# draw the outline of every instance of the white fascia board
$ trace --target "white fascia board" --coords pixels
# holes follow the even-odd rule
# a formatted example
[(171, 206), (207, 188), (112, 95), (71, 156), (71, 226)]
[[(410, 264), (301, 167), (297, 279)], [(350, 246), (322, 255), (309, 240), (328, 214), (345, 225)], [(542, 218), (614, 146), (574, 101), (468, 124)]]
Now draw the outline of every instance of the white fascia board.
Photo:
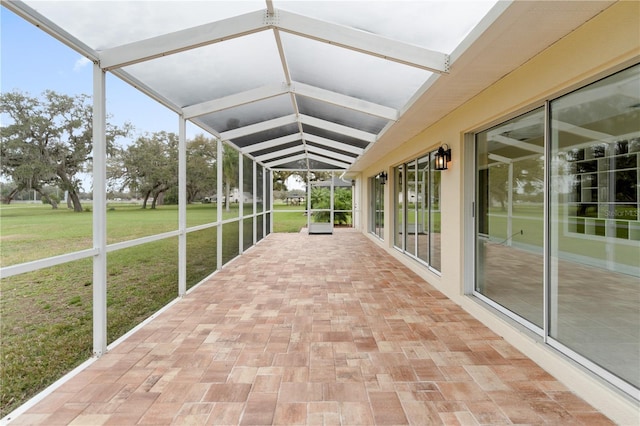
[(396, 109), (384, 106), (356, 98), (302, 83), (296, 82), (292, 82), (291, 92), (301, 96), (307, 97), (367, 114), (389, 120), (397, 121), (399, 117), (399, 113)]
[(182, 30), (181, 30), (107, 49), (99, 53), (101, 69), (109, 70), (180, 52), (265, 30), (270, 27), (265, 23), (265, 11), (261, 10)]
[(299, 144), (301, 145), (275, 151), (267, 154), (254, 157), (257, 161), (266, 162), (272, 159), (284, 156), (287, 156), (304, 152), (305, 148), (303, 144)]
[(278, 138), (255, 144), (247, 146), (241, 149), (241, 152), (247, 154), (258, 151), (266, 149), (272, 148), (292, 142), (301, 141), (302, 137), (299, 133), (295, 133), (290, 135), (284, 136)]
[(188, 119), (231, 108), (281, 95), (288, 93), (289, 89), (286, 84), (273, 84), (227, 96), (221, 98), (200, 103), (188, 106), (183, 108), (183, 115)]
[(256, 133), (274, 128), (283, 126), (294, 123), (297, 121), (295, 114), (289, 115), (243, 127), (231, 130), (221, 133), (223, 139), (232, 139)]
[(274, 19), (274, 25), (282, 31), (324, 42), (407, 65), (438, 73), (447, 73), (449, 69), (449, 55), (392, 39), (352, 28), (315, 19), (277, 9)]
[(347, 155), (341, 154), (325, 149), (310, 145), (306, 146), (308, 152), (310, 152), (332, 158), (350, 164), (354, 162), (355, 158)]
[(332, 160), (332, 159), (310, 153), (309, 155), (308, 153), (308, 158), (314, 160), (328, 164), (345, 169), (346, 169), (352, 164), (348, 163), (344, 163), (336, 160)]
[(361, 155), (365, 149), (354, 146), (346, 144), (342, 142), (336, 141), (311, 134), (305, 133), (303, 138), (308, 142), (312, 142), (343, 151), (352, 153), (357, 155)]
[(307, 158), (307, 154), (303, 153), (301, 154), (295, 155), (293, 156), (280, 159), (269, 162), (264, 162), (264, 165), (270, 168), (277, 165), (284, 164), (290, 162), (306, 159)]
[(332, 122), (301, 114), (299, 118), (301, 123), (320, 128), (369, 142), (375, 142), (377, 136), (374, 134), (355, 129), (347, 126), (337, 124)]

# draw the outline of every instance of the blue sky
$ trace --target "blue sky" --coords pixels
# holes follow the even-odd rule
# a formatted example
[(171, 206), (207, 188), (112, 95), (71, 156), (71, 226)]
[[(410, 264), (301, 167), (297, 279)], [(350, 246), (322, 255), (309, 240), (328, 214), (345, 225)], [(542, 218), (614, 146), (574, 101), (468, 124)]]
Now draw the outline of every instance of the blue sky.
[[(5, 8), (0, 6), (0, 91), (5, 92), (17, 90), (37, 97), (47, 89), (69, 95), (92, 94), (92, 63), (81, 55)], [(147, 132), (165, 131), (178, 133), (178, 116), (112, 75), (107, 74), (107, 113), (112, 116), (109, 121), (115, 124), (121, 124), (129, 120), (135, 127), (135, 136)], [(199, 133), (205, 133), (199, 128), (189, 123), (186, 136), (190, 138)]]

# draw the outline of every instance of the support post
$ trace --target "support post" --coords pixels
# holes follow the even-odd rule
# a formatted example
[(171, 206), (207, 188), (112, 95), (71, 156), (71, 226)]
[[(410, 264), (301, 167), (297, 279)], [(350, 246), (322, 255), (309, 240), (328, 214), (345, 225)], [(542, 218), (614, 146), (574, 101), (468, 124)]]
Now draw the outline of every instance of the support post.
[(216, 194), (217, 230), (217, 237), (216, 241), (217, 243), (216, 252), (217, 270), (221, 269), (223, 265), (223, 260), (222, 256), (223, 248), (223, 228), (222, 221), (224, 204), (222, 200), (223, 188), (223, 144), (222, 140), (217, 140), (216, 148), (217, 146), (217, 167), (216, 171), (217, 175), (216, 182), (216, 188), (217, 196)]
[(513, 176), (514, 172), (512, 160), (508, 165), (508, 190), (507, 199), (508, 197), (507, 206), (507, 236), (507, 246), (512, 246), (512, 240), (511, 238), (513, 234), (513, 198), (514, 180)]
[(178, 295), (181, 297), (186, 294), (186, 281), (187, 257), (186, 253), (187, 249), (186, 218), (187, 196), (186, 192), (187, 178), (186, 138), (186, 121), (182, 115), (179, 115), (179, 134), (178, 157), (178, 201), (179, 205), (178, 216), (179, 223), (178, 258)]
[(107, 271), (106, 267), (107, 261), (106, 243), (107, 239), (106, 226), (106, 160), (106, 82), (105, 73), (98, 64), (94, 64), (93, 69), (93, 245), (97, 252), (93, 259), (93, 355), (99, 357), (106, 353), (107, 343)]
[(243, 255), (244, 249), (244, 185), (244, 156), (240, 151), (238, 154), (239, 159), (238, 170), (238, 190), (239, 226), (238, 225), (239, 233), (239, 253)]
[(253, 196), (253, 212), (254, 212), (252, 229), (253, 227), (253, 238), (252, 245), (255, 245), (257, 242), (257, 219), (258, 215), (257, 208), (257, 196), (258, 198), (257, 189), (257, 168), (258, 166), (256, 160), (252, 161), (253, 173), (253, 192), (252, 190)]

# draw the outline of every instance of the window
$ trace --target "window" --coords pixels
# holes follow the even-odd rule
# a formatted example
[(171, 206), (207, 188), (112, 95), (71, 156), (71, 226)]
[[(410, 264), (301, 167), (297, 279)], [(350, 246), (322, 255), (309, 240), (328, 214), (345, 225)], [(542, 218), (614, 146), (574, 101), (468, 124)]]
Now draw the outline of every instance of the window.
[(394, 170), (395, 181), (394, 192), (396, 222), (394, 243), (396, 247), (410, 256), (419, 260), (435, 270), (440, 270), (440, 237), (441, 233), (440, 220), (440, 171), (436, 170), (434, 161), (435, 151), (419, 158), (398, 166)]

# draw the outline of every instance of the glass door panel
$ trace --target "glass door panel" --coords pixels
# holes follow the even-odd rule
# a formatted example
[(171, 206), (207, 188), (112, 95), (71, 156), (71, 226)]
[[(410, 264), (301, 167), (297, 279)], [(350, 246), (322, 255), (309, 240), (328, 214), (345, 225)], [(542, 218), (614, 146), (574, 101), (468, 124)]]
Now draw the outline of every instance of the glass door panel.
[(410, 254), (415, 256), (417, 241), (416, 242), (418, 219), (417, 209), (418, 201), (418, 195), (416, 161), (412, 161), (405, 166), (407, 166), (406, 187), (407, 210), (406, 217), (406, 238), (405, 251)]
[(536, 110), (476, 135), (476, 275), (475, 290), (481, 294), (540, 328), (543, 328), (543, 264), (544, 160), (544, 108)]
[(416, 206), (416, 216), (415, 237), (417, 240), (417, 257), (427, 263), (429, 262), (429, 157), (427, 156), (417, 160), (417, 165), (416, 178), (417, 182), (415, 202)]
[(635, 66), (561, 98), (551, 103), (551, 153), (553, 160), (551, 174), (553, 191), (550, 203), (550, 336), (569, 348), (636, 387), (640, 387), (640, 180), (640, 116), (637, 107), (640, 103), (640, 66)]
[(405, 220), (404, 201), (405, 197), (404, 190), (404, 165), (400, 165), (394, 169), (394, 183), (395, 205), (395, 233), (394, 242), (395, 246), (403, 250), (405, 245), (404, 236), (404, 226)]
[(441, 224), (440, 201), (441, 175), (441, 171), (435, 169), (435, 152), (432, 151), (429, 172), (429, 197), (430, 203), (429, 238), (430, 240), (429, 263), (431, 267), (439, 271), (441, 270)]

